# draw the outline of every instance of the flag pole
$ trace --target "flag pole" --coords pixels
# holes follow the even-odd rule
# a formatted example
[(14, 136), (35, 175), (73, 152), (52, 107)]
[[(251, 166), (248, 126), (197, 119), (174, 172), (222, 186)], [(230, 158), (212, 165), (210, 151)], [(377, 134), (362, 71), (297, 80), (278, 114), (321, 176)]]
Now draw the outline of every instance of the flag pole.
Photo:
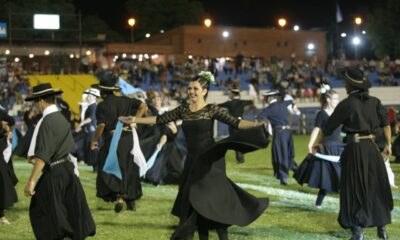
[(339, 34), (339, 23), (343, 21), (343, 17), (339, 6), (339, 1), (337, 0), (336, 3), (336, 37), (336, 55), (339, 60), (341, 56), (340, 55), (341, 50)]

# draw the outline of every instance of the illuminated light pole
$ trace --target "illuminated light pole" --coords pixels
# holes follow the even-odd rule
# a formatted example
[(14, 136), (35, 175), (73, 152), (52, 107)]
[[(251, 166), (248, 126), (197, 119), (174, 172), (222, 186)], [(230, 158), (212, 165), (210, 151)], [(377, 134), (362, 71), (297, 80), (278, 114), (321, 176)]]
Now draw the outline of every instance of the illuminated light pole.
[[(278, 24), (281, 28), (282, 30), (281, 34), (282, 46), (282, 48), (284, 44), (283, 43), (284, 41), (283, 30), (287, 23), (287, 20), (284, 18), (279, 18), (278, 20)], [(283, 54), (284, 56), (283, 51), (284, 53), (283, 47), (281, 53), (281, 57), (283, 60)]]
[(360, 44), (361, 44), (361, 40), (358, 36), (354, 36), (356, 37), (353, 37), (352, 42), (354, 46), (355, 50), (354, 48), (355, 58), (356, 61), (358, 58), (357, 49)]
[(355, 22), (354, 29), (354, 36), (352, 40), (352, 42), (355, 48), (354, 51), (355, 60), (359, 59), (358, 58), (358, 46), (360, 45), (361, 41), (359, 36), (357, 36), (359, 29), (360, 26), (363, 22), (362, 18), (358, 16), (354, 18), (354, 24)]
[(134, 26), (136, 22), (137, 21), (133, 18), (129, 18), (128, 21), (128, 25), (130, 26), (131, 32), (131, 43), (134, 43), (134, 31), (133, 33), (134, 29)]
[[(212, 20), (209, 18), (205, 18), (207, 19), (204, 19), (203, 23), (206, 28), (210, 28), (212, 25)], [(208, 41), (210, 40), (206, 40), (207, 56), (208, 58), (210, 55), (210, 45)]]
[(230, 32), (226, 30), (225, 29), (222, 33), (222, 36), (224, 40), (225, 38), (223, 45), (223, 54), (224, 56), (222, 57), (225, 57), (226, 53), (226, 39), (228, 39), (230, 35)]

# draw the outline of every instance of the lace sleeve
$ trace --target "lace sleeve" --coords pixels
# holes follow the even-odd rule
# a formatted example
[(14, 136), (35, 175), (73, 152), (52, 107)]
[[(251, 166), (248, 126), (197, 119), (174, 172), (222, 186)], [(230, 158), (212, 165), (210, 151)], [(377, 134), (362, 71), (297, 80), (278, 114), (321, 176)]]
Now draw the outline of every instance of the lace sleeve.
[(181, 105), (172, 110), (164, 113), (164, 114), (158, 116), (156, 120), (156, 123), (159, 124), (164, 124), (175, 121), (179, 119), (182, 119), (182, 113), (184, 108), (183, 105)]
[(237, 129), (239, 125), (240, 119), (236, 118), (231, 115), (226, 111), (225, 111), (220, 107), (214, 104), (210, 106), (210, 111), (211, 117), (227, 124), (232, 127), (236, 128)]

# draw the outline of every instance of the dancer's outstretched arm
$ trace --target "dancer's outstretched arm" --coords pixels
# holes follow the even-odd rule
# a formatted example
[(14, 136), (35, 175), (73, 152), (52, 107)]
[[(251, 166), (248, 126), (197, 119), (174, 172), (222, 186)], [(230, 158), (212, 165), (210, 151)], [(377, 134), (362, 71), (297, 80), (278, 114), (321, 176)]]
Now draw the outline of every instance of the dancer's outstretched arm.
[(238, 127), (240, 129), (244, 129), (253, 128), (258, 126), (262, 126), (262, 125), (266, 126), (267, 123), (264, 121), (258, 121), (240, 120)]
[(146, 117), (140, 117), (124, 116), (120, 116), (119, 119), (122, 122), (126, 124), (139, 124), (152, 125), (156, 124), (156, 120), (157, 118), (156, 116)]

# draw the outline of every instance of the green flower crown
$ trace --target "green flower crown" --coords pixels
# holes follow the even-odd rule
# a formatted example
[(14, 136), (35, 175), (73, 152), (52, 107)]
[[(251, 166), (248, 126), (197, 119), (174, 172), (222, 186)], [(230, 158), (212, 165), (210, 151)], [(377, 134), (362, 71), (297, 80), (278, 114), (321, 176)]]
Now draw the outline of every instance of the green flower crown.
[(201, 71), (198, 75), (202, 78), (207, 81), (211, 84), (215, 84), (215, 80), (214, 76), (211, 72), (207, 71)]

